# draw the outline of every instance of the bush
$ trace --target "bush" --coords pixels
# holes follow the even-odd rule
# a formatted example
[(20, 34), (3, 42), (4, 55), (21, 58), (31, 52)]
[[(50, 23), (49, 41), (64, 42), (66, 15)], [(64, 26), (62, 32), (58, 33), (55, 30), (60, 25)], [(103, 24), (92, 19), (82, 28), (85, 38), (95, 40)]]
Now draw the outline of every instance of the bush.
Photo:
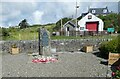
[(118, 65), (112, 73), (112, 79), (120, 79), (120, 65)]
[(2, 29), (2, 36), (4, 36), (5, 37), (10, 35), (7, 29), (3, 28)]
[(104, 56), (108, 57), (109, 52), (114, 53), (120, 53), (120, 36), (117, 37), (117, 38), (108, 42), (103, 42), (100, 46), (99, 48), (100, 52), (101, 55)]
[(99, 48), (101, 54), (103, 55), (107, 55), (109, 51), (108, 52), (107, 46), (107, 42), (105, 42), (101, 44)]

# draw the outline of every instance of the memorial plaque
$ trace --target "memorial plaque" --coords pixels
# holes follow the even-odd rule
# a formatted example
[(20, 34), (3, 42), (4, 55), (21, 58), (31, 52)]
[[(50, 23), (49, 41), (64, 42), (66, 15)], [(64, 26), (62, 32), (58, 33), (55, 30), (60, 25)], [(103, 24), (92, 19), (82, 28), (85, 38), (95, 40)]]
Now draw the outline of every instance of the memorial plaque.
[(45, 30), (42, 35), (42, 41), (41, 39), (42, 43), (42, 46), (48, 46), (49, 44), (49, 37), (47, 32)]

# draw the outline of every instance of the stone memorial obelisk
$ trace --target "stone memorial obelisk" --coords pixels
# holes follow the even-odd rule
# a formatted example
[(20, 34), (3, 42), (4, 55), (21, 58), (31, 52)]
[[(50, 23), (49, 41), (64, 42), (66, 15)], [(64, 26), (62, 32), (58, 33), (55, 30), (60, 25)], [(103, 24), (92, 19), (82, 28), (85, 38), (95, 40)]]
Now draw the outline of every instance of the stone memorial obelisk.
[(48, 56), (52, 55), (51, 54), (50, 50), (51, 46), (50, 41), (50, 34), (48, 30), (43, 27), (39, 29), (39, 55)]

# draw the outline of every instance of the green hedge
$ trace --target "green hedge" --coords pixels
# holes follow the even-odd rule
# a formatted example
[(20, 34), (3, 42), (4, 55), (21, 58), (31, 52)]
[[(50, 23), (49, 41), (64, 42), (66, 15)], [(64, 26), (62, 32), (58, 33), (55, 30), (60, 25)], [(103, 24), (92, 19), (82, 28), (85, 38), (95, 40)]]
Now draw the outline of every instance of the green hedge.
[(104, 42), (100, 45), (99, 50), (100, 50), (100, 54), (104, 56), (108, 56), (109, 52), (114, 53), (120, 53), (120, 36), (118, 36), (118, 37), (108, 42)]

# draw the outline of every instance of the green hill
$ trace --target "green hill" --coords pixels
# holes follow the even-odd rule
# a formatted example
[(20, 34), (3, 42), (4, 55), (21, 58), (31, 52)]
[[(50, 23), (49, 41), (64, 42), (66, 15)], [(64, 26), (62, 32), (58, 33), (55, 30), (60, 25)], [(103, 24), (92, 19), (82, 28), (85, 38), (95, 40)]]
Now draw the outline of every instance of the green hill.
[[(46, 29), (52, 33), (54, 31), (59, 31), (61, 26), (61, 20), (60, 20), (55, 23), (43, 25), (32, 25), (27, 28), (23, 28), (23, 29), (18, 28), (18, 26), (14, 27), (6, 28), (0, 28), (0, 37), (3, 37), (1, 38), (0, 39), (1, 40), (31, 40), (38, 39), (38, 28), (45, 26)], [(120, 34), (120, 21), (119, 23), (120, 19), (120, 14), (118, 14), (112, 13), (114, 14), (110, 14), (106, 16), (103, 16), (101, 15), (97, 17), (101, 18), (104, 22), (104, 27), (105, 31), (108, 27), (114, 27), (116, 31), (118, 31)], [(68, 18), (64, 17), (66, 18), (62, 18), (62, 23), (64, 24), (68, 21), (72, 19), (73, 18)], [(78, 20), (82, 19), (80, 18), (82, 17), (78, 17)], [(57, 38), (61, 38), (60, 36), (58, 37)], [(52, 37), (54, 38), (56, 39), (56, 37)]]
[(6, 33), (6, 30), (9, 35), (1, 35), (3, 40), (31, 40), (38, 39), (38, 28), (44, 27), (43, 26), (51, 32), (52, 32), (52, 28), (56, 25), (54, 24), (48, 24), (44, 25), (34, 25), (30, 26), (27, 28), (22, 29), (14, 27), (6, 28), (1, 28), (0, 32), (1, 30), (3, 34), (4, 30)]

